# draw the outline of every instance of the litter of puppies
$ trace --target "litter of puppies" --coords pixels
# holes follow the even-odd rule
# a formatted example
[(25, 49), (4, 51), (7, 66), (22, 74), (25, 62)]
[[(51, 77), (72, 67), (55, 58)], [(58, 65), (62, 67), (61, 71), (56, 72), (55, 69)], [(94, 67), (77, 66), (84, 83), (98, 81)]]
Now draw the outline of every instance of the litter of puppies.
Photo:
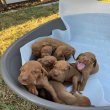
[[(99, 68), (99, 66), (96, 57), (93, 53), (89, 52), (81, 53), (75, 60), (75, 57), (74, 56), (76, 51), (75, 48), (65, 43), (55, 39), (50, 38), (46, 38), (36, 42), (32, 45), (32, 53), (36, 58), (38, 60), (33, 60), (29, 61), (22, 66), (20, 70), (20, 74), (18, 78), (18, 81), (27, 88), (27, 90), (33, 94), (46, 99), (49, 100), (59, 103), (68, 105), (79, 106), (83, 106), (88, 107), (92, 106), (90, 101), (88, 97), (84, 96), (83, 95), (77, 92), (83, 91), (86, 85), (88, 79), (91, 74), (94, 74), (98, 72)], [(73, 84), (72, 85), (72, 91), (70, 92), (67, 91), (65, 87), (65, 83)], [(72, 55), (76, 62), (71, 64), (67, 62), (67, 61)]]

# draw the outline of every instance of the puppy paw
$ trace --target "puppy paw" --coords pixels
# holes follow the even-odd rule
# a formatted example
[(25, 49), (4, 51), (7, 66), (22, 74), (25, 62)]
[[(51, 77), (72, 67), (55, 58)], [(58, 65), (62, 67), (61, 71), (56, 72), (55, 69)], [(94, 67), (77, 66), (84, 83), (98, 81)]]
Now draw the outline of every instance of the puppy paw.
[(73, 95), (77, 92), (73, 90), (69, 93), (71, 93)]
[(80, 86), (79, 91), (83, 91), (84, 89), (84, 87), (82, 86)]
[(37, 91), (36, 87), (33, 86), (28, 88), (29, 92), (30, 92), (35, 95), (38, 95), (38, 91)]

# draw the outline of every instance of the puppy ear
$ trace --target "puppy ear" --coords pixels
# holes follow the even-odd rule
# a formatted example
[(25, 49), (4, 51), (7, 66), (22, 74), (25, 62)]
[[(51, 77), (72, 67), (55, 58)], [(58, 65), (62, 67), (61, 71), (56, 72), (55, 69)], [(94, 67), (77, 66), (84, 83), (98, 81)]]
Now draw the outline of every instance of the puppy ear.
[(40, 58), (36, 61), (41, 62), (42, 62), (42, 59)]
[(22, 71), (23, 70), (23, 66), (20, 66), (22, 67), (18, 70)]
[(78, 58), (83, 55), (83, 53), (79, 55), (76, 59), (76, 60), (80, 59)]
[(42, 67), (41, 71), (42, 71), (43, 76), (48, 76), (48, 72)]
[(97, 61), (95, 57), (93, 66), (96, 67)]
[(48, 46), (50, 44), (46, 42), (43, 42), (42, 44), (43, 48), (44, 46)]
[(56, 61), (55, 61), (54, 65), (58, 62)]

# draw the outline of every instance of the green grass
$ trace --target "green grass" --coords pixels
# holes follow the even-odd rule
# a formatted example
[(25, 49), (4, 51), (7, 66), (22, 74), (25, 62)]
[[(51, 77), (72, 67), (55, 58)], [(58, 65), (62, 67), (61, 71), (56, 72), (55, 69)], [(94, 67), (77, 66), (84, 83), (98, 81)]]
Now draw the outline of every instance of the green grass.
[(22, 36), (36, 27), (37, 27), (42, 24), (53, 19), (57, 18), (58, 16), (57, 11), (58, 13), (58, 5), (50, 5), (52, 6), (44, 7), (38, 7), (40, 8), (36, 7), (26, 8), (27, 9), (20, 10), (16, 12), (12, 12), (8, 13), (0, 14), (0, 56), (2, 55), (7, 48), (8, 47), (15, 41)]
[[(54, 5), (53, 5), (45, 7), (32, 7), (24, 9), (19, 10), (16, 12), (11, 12), (0, 14), (0, 56), (2, 56), (2, 55), (7, 48), (8, 47), (14, 42), (25, 34), (32, 30), (33, 29), (44, 23), (56, 18), (58, 18), (58, 4)], [(0, 77), (0, 110), (44, 110), (44, 109), (33, 104), (28, 101), (25, 100), (21, 98), (11, 91), (7, 86), (3, 80), (1, 76)]]
[(14, 93), (7, 87), (5, 83), (2, 79), (0, 75), (0, 110), (45, 110), (42, 108), (38, 107), (35, 105), (31, 103), (30, 102), (23, 99), (18, 96)]

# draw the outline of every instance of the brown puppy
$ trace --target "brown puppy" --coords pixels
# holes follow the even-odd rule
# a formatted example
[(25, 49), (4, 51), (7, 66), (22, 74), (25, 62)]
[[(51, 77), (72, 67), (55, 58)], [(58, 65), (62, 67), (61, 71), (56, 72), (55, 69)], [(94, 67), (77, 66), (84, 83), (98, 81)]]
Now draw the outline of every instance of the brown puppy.
[(52, 96), (53, 100), (56, 102), (61, 103), (61, 102), (58, 98), (55, 91), (48, 81), (47, 75), (49, 74), (47, 72), (38, 61), (29, 61), (23, 65), (20, 70), (21, 72), (18, 78), (18, 80), (21, 84), (26, 86), (31, 93), (38, 95), (37, 87), (38, 88), (43, 88), (47, 90)]
[(90, 52), (86, 52), (81, 54), (77, 57), (76, 62), (76, 66), (79, 72), (80, 71), (82, 75), (82, 80), (80, 88), (81, 92), (83, 90), (89, 77), (89, 75), (93, 74), (97, 72), (98, 72), (99, 68), (96, 58), (94, 54)]
[(61, 101), (62, 100), (65, 104), (69, 105), (82, 106), (84, 107), (85, 105), (86, 107), (91, 106), (91, 102), (90, 102), (89, 98), (85, 97), (86, 96), (82, 96), (80, 95), (75, 93), (74, 95), (73, 95), (67, 91), (66, 90), (63, 84), (59, 82), (54, 81), (50, 81), (50, 83), (53, 87), (55, 90), (57, 94)]
[(50, 71), (54, 66), (54, 65), (57, 60), (54, 56), (46, 56), (42, 58), (40, 58), (36, 61), (40, 62), (47, 72), (51, 72)]
[[(70, 57), (71, 53), (73, 53), (73, 50), (68, 46), (62, 45), (64, 46), (59, 46), (54, 53), (54, 55), (57, 59), (58, 60), (68, 60)], [(74, 58), (74, 55), (73, 56)]]
[[(74, 57), (75, 51), (75, 49), (69, 45), (65, 43), (55, 39), (49, 38), (45, 38), (37, 42), (35, 42), (32, 46), (32, 54), (39, 58), (40, 57), (42, 57), (50, 55), (54, 55), (54, 51), (55, 52), (55, 54), (56, 58), (60, 60), (63, 59), (68, 59), (72, 54)], [(60, 49), (57, 50), (56, 50), (58, 47)], [(60, 48), (59, 47), (61, 46), (64, 46)], [(55, 50), (57, 51), (56, 53)]]
[(53, 52), (52, 47), (53, 46), (44, 46), (41, 50), (41, 57), (50, 56), (52, 55), (52, 50)]
[(62, 61), (57, 61), (54, 66), (54, 67), (49, 73), (49, 77), (54, 80), (57, 81), (64, 83), (64, 81), (72, 82), (73, 86), (73, 88), (72, 92), (76, 92), (78, 88), (78, 83), (80, 80), (80, 75), (81, 77), (80, 72), (76, 71), (78, 70), (73, 67), (75, 66), (71, 66), (67, 61), (61, 60)]

